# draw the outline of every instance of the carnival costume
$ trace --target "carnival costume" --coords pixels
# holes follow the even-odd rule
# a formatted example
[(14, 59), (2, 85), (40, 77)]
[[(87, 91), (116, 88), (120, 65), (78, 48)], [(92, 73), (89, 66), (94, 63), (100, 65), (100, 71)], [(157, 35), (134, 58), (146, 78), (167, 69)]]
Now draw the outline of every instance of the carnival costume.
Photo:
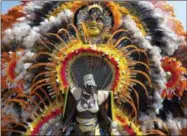
[(164, 1), (126, 1), (122, 2), (108, 1), (38, 1), (31, 2), (24, 2), (20, 5), (11, 9), (8, 13), (2, 16), (1, 76), (1, 95), (2, 101), (1, 113), (2, 111), (1, 125), (2, 135), (102, 135), (186, 135), (187, 86), (186, 75), (186, 34), (181, 24), (175, 17), (173, 8)]

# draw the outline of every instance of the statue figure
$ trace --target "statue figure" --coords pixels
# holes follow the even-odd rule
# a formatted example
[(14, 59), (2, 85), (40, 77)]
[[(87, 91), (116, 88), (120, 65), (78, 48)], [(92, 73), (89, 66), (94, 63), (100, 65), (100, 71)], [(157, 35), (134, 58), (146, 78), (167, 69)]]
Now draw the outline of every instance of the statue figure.
[(84, 136), (96, 135), (97, 132), (101, 133), (100, 129), (102, 125), (99, 122), (99, 118), (101, 118), (104, 120), (105, 126), (109, 130), (103, 129), (103, 133), (108, 135), (111, 131), (116, 129), (117, 124), (114, 122), (111, 121), (113, 120), (109, 116), (104, 106), (105, 103), (109, 97), (109, 91), (101, 90), (96, 90), (97, 86), (94, 80), (94, 78), (92, 74), (88, 74), (84, 76), (84, 88), (74, 87), (70, 90), (75, 102), (71, 102), (72, 104), (71, 111), (69, 115), (66, 118), (63, 123), (63, 132), (67, 132), (65, 133), (69, 135), (71, 130), (69, 126), (69, 123), (75, 118), (73, 133), (75, 135), (86, 135)]

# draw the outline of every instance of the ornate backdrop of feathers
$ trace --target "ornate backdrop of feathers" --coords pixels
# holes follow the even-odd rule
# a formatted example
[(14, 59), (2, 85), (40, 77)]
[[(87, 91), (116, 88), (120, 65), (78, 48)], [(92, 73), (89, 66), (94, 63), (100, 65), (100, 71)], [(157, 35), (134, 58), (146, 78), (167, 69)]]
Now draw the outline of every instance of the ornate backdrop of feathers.
[[(113, 120), (117, 122), (121, 134), (126, 133), (130, 135), (186, 135), (187, 123), (187, 87), (186, 78), (187, 58), (186, 33), (181, 24), (175, 17), (173, 8), (164, 1), (129, 1), (119, 2), (115, 1), (111, 2), (103, 1), (98, 2), (86, 1), (63, 2), (57, 1), (37, 1), (33, 2), (22, 2), (21, 5), (14, 7), (6, 14), (2, 15), (2, 23), (1, 70), (1, 130), (3, 135), (45, 135), (48, 130), (53, 130), (49, 133), (55, 134), (57, 130), (61, 128), (61, 118), (65, 104), (65, 95), (71, 85), (75, 84), (81, 86), (82, 84), (81, 79), (84, 74), (92, 72), (96, 79), (99, 89), (107, 89), (113, 92)], [(107, 29), (98, 37), (94, 38), (89, 36), (83, 22), (87, 14), (87, 8), (96, 7), (103, 11), (104, 15), (103, 19)]]

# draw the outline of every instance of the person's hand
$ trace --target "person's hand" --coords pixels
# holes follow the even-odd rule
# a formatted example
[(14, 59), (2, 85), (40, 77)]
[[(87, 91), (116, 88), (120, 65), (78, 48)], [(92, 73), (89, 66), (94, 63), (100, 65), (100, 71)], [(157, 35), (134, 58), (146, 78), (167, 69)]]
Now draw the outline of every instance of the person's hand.
[(117, 127), (117, 122), (112, 122), (110, 128), (112, 129), (116, 129)]
[(53, 135), (56, 136), (63, 136), (63, 128), (61, 128)]
[(59, 129), (61, 132), (65, 132), (67, 127), (66, 125), (61, 125), (63, 126)]
[(113, 135), (120, 135), (117, 129), (118, 124), (116, 123), (118, 122), (112, 122), (110, 128), (112, 136)]
[(62, 132), (65, 132), (67, 127), (65, 126), (62, 127)]

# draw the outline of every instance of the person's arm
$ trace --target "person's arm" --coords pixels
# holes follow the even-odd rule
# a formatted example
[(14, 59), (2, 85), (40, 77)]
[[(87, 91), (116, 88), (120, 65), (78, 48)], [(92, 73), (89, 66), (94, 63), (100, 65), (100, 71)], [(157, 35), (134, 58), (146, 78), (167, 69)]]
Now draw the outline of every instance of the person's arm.
[(63, 130), (64, 132), (67, 127), (68, 127), (69, 123), (73, 118), (75, 114), (76, 110), (77, 101), (80, 99), (82, 91), (81, 88), (75, 87), (77, 86), (72, 86), (70, 90), (71, 95), (70, 93), (71, 97), (72, 95), (70, 102), (72, 102), (71, 112), (68, 114), (71, 114), (67, 116), (65, 121), (63, 123)]
[(104, 90), (101, 91), (100, 89), (98, 92), (98, 99), (97, 97), (98, 100), (99, 108), (101, 116), (104, 120), (107, 126), (109, 126), (111, 124), (111, 120), (107, 113), (105, 106), (108, 101), (108, 97), (109, 95), (108, 91), (104, 91)]

